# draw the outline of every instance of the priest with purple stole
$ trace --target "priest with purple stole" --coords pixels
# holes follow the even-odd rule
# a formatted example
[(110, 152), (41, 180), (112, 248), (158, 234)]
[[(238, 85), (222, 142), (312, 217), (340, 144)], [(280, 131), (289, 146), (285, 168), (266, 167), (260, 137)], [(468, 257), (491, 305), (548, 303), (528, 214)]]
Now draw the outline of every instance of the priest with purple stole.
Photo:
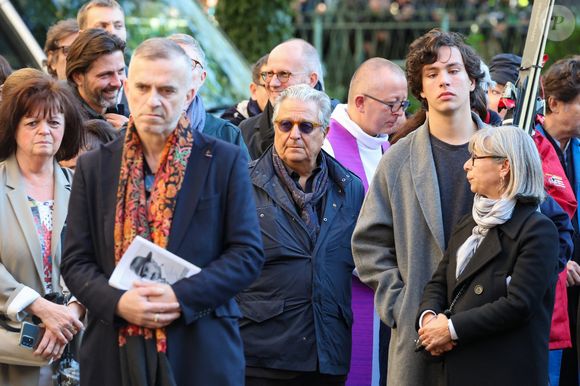
[[(383, 58), (372, 58), (361, 64), (351, 79), (347, 104), (339, 104), (331, 114), (330, 129), (323, 146), (324, 150), (357, 175), (362, 181), (366, 192), (382, 155), (389, 147), (389, 135), (395, 132), (405, 120), (405, 111), (409, 105), (406, 79), (403, 71), (395, 64)], [(352, 307), (354, 315), (354, 322), (352, 331), (353, 343), (351, 366), (346, 385), (368, 385), (377, 386), (386, 382), (380, 382), (380, 366), (386, 370), (387, 357), (379, 357), (379, 330), (381, 323), (373, 306), (374, 292), (359, 280), (355, 269), (352, 281)], [(381, 346), (388, 347), (388, 342), (381, 342)], [(386, 335), (388, 340), (389, 334), (387, 330)], [(389, 328), (383, 325), (383, 329)]]

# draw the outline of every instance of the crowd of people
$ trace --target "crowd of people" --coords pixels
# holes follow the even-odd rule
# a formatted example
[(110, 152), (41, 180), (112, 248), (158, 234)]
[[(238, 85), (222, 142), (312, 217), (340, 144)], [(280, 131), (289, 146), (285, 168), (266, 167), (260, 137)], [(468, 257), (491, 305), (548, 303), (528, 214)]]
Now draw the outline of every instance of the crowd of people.
[[(123, 8), (114, 0), (91, 0), (80, 9), (76, 18), (58, 22), (47, 32), (45, 72), (29, 68), (14, 70), (1, 59), (0, 144), (0, 262), (0, 385), (44, 386), (63, 383), (64, 365), (79, 364), (65, 385), (241, 385), (256, 386), (351, 385), (579, 385), (578, 324), (580, 243), (577, 204), (580, 182), (580, 55), (558, 60), (543, 76), (544, 114), (538, 114), (533, 135), (501, 122), (510, 106), (503, 93), (517, 81), (521, 58), (513, 53), (499, 54), (487, 66), (458, 33), (430, 30), (410, 44), (404, 70), (385, 58), (368, 58), (352, 75), (346, 104), (326, 95), (320, 55), (311, 44), (298, 38), (282, 42), (253, 64), (249, 98), (227, 109), (220, 118), (206, 112), (199, 93), (208, 72), (204, 51), (192, 35), (181, 34), (147, 39), (134, 50), (128, 67), (125, 62), (126, 33)], [(163, 279), (163, 265), (145, 266), (153, 260), (152, 250), (134, 258), (129, 267), (141, 277), (126, 291), (111, 285), (109, 279), (138, 235), (202, 270), (173, 282)], [(408, 117), (409, 91), (421, 103), (418, 111)]]

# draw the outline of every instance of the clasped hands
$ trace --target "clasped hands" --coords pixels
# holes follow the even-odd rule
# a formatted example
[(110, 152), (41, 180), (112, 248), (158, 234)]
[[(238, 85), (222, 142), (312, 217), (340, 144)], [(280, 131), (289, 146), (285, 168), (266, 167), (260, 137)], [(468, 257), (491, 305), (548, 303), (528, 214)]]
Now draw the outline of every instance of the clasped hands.
[(147, 328), (162, 328), (167, 326), (181, 316), (181, 309), (171, 285), (150, 282), (136, 281), (131, 288), (122, 295), (117, 305), (117, 314), (130, 323)]
[(423, 326), (419, 330), (419, 338), (426, 350), (433, 356), (439, 356), (453, 349), (455, 345), (449, 332), (448, 319), (443, 313), (435, 315), (428, 313), (423, 316), (421, 325)]
[(56, 304), (41, 297), (35, 300), (27, 309), (27, 311), (37, 316), (42, 322), (39, 326), (44, 328), (44, 333), (34, 353), (46, 359), (50, 359), (54, 360), (60, 358), (67, 344), (72, 340), (74, 336), (84, 328), (83, 324), (80, 320), (84, 313), (84, 309), (79, 303), (72, 303), (68, 306)]

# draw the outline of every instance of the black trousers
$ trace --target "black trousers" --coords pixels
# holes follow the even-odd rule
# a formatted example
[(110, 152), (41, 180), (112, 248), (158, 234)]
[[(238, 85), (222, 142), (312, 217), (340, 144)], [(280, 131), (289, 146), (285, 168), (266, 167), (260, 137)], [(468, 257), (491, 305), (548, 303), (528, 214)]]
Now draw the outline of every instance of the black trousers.
[(560, 380), (560, 386), (579, 386), (578, 377), (579, 379), (578, 352), (578, 308), (580, 289), (577, 287), (568, 287), (567, 291), (568, 299), (568, 311), (572, 344), (572, 348), (564, 349), (562, 358)]
[[(576, 286), (567, 288), (568, 302), (568, 313), (570, 326), (571, 337), (573, 348), (563, 350), (560, 379), (560, 386), (579, 386), (579, 357), (579, 341), (580, 330), (578, 327), (580, 309), (579, 308), (580, 286)], [(573, 239), (574, 243), (574, 249), (573, 260), (580, 264), (580, 235), (577, 229)]]
[(346, 376), (347, 375), (341, 376), (321, 374), (317, 372), (309, 372), (291, 379), (271, 379), (258, 377), (246, 376), (245, 381), (245, 386), (345, 386)]

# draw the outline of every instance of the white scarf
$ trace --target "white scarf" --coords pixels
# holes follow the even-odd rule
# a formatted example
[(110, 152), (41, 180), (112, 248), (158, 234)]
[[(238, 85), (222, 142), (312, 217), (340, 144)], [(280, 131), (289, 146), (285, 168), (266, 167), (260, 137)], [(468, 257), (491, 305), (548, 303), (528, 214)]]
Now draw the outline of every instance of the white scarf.
[(341, 125), (352, 135), (356, 138), (357, 142), (366, 148), (374, 150), (380, 150), (382, 145), (388, 141), (389, 136), (386, 134), (381, 134), (378, 136), (371, 136), (362, 130), (349, 116), (347, 110), (347, 104), (338, 104), (335, 108), (330, 117), (336, 120)]
[(490, 229), (496, 226), (504, 223), (511, 218), (516, 203), (515, 199), (503, 199), (496, 200), (486, 198), (478, 194), (475, 194), (472, 212), (473, 219), (478, 224), (473, 228), (472, 233), (460, 247), (457, 252), (456, 279), (461, 274), (473, 256)]

